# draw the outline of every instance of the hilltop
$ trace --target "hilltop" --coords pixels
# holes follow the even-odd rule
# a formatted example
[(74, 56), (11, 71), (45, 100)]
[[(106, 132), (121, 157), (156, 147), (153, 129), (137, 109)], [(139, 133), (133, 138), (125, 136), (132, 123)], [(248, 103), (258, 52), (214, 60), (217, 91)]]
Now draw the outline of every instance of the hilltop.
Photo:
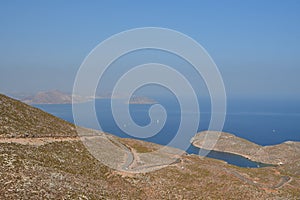
[[(192, 155), (187, 155), (173, 148), (167, 148), (163, 151), (157, 151), (163, 146), (137, 140), (119, 138), (109, 134), (93, 130), (77, 127), (65, 121), (16, 100), (0, 95), (0, 187), (0, 199), (297, 199), (300, 195), (300, 175), (289, 165), (252, 169), (235, 167), (221, 161)], [(117, 167), (118, 171), (108, 167), (94, 157), (85, 147), (86, 142), (93, 142), (94, 136), (99, 142), (100, 156)], [(76, 128), (85, 131), (87, 138), (79, 138), (76, 134)], [(167, 165), (169, 159), (175, 158), (176, 162)], [(150, 167), (158, 170), (146, 172)]]

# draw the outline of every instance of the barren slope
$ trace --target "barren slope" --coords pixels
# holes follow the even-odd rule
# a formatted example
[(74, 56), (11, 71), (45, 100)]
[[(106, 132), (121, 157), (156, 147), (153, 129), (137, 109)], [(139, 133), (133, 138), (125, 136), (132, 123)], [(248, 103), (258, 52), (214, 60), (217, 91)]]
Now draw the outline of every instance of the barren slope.
[(76, 136), (77, 134), (74, 125), (71, 124), (63, 120), (46, 113), (39, 109), (30, 106), (19, 101), (0, 94), (0, 137), (36, 137), (59, 136)]
[[(181, 155), (176, 162), (155, 171), (144, 173), (136, 173), (117, 171), (105, 166), (87, 151), (82, 141), (75, 137), (74, 127), (68, 123), (36, 109), (1, 95), (0, 100), (1, 107), (0, 120), (1, 137), (0, 142), (0, 199), (297, 199), (300, 195), (300, 176), (295, 169), (294, 165), (289, 166), (271, 167), (256, 169), (250, 169), (235, 167), (214, 159), (203, 158), (193, 155)], [(125, 155), (129, 152), (133, 153), (134, 162), (129, 167), (141, 167), (150, 160), (152, 164), (157, 164), (177, 154), (176, 150), (171, 148), (159, 154), (155, 151), (162, 146), (137, 140), (123, 139), (105, 134), (101, 135), (96, 131), (85, 129), (88, 135), (96, 135), (99, 140), (102, 136), (103, 147), (102, 151), (111, 161), (118, 158), (113, 156), (116, 152), (109, 148), (108, 139), (122, 147), (126, 146)], [(19, 138), (25, 134), (21, 131), (30, 131), (26, 138)], [(145, 157), (145, 153), (153, 152), (151, 157)], [(56, 137), (49, 137), (50, 133), (55, 133)], [(27, 122), (30, 117), (35, 120)], [(18, 138), (11, 138), (12, 134)]]

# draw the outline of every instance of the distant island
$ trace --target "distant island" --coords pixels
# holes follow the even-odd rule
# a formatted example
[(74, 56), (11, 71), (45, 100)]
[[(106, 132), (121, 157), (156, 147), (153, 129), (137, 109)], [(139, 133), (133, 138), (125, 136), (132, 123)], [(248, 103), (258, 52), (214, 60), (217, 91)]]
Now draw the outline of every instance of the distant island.
[[(20, 100), (25, 103), (30, 105), (35, 104), (66, 104), (77, 103), (81, 103), (93, 100), (94, 99), (122, 99), (125, 98), (121, 95), (116, 96), (112, 97), (111, 95), (102, 95), (94, 97), (89, 97), (77, 95), (73, 95), (73, 103), (72, 100), (72, 94), (65, 93), (61, 91), (57, 90), (53, 90), (49, 91), (43, 91), (39, 92), (34, 95), (29, 95), (21, 98)], [(150, 98), (142, 96), (133, 96), (130, 100), (129, 104), (153, 104), (157, 103), (156, 101)]]
[[(21, 101), (27, 104), (71, 104), (72, 102), (72, 95), (70, 94), (65, 93), (58, 90), (53, 90), (49, 91), (42, 91), (37, 93), (37, 94), (25, 97), (21, 99)], [(85, 102), (91, 100), (91, 98), (80, 96), (74, 96), (73, 101), (73, 103), (80, 103)]]
[(216, 144), (213, 148), (213, 150), (223, 152), (231, 153), (243, 156), (253, 161), (269, 164), (281, 165), (291, 163), (295, 161), (300, 160), (300, 142), (288, 141), (277, 145), (263, 146), (253, 143), (245, 139), (236, 136), (232, 134), (223, 132), (208, 131), (204, 131), (195, 135), (191, 140), (192, 145), (196, 147), (206, 149), (207, 145), (205, 144), (212, 144), (213, 141), (209, 141), (215, 138), (210, 135), (219, 136), (218, 140)]
[(150, 98), (146, 97), (139, 96), (135, 96), (131, 98), (129, 102), (129, 104), (155, 104), (158, 102)]

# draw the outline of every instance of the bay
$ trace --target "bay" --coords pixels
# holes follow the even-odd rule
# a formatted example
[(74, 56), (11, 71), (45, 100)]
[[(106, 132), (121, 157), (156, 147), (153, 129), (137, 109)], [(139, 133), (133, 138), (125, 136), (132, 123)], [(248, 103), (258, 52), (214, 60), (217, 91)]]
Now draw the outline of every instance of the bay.
[[(288, 140), (295, 141), (300, 141), (300, 109), (297, 101), (292, 102), (276, 101), (242, 101), (229, 101), (227, 109), (226, 118), (223, 131), (235, 134), (236, 136), (241, 137), (258, 144), (263, 145), (272, 145), (281, 143)], [(180, 110), (179, 103), (175, 100), (160, 100), (159, 102), (164, 108), (167, 114), (167, 118), (163, 127), (156, 135), (147, 138), (139, 137), (135, 137), (123, 131), (122, 127), (118, 126), (113, 116), (111, 108), (111, 99), (97, 99), (95, 105), (97, 117), (102, 130), (120, 137), (140, 139), (151, 142), (163, 145), (169, 145), (177, 133), (181, 118), (193, 119), (196, 115), (195, 110)], [(251, 161), (241, 156), (222, 152), (211, 151), (207, 156), (213, 158), (223, 160), (230, 164), (242, 167), (261, 167), (266, 165)], [(74, 123), (71, 104), (43, 104), (34, 106), (65, 120)], [(132, 119), (137, 125), (146, 126), (150, 123), (149, 110), (152, 105), (142, 104), (131, 104), (129, 108)], [(187, 145), (195, 133), (187, 132), (180, 140), (172, 144), (171, 146), (185, 150), (188, 154), (199, 154), (199, 149), (191, 145)], [(210, 120), (211, 115), (209, 102), (205, 102), (200, 105), (200, 119), (198, 131), (207, 130)], [(90, 118), (84, 118), (78, 125), (90, 128), (99, 129), (99, 127), (90, 123)], [(76, 105), (84, 111), (93, 102), (88, 102)], [(115, 100), (120, 107), (129, 106), (121, 100)], [(124, 113), (118, 113), (120, 118), (125, 117)], [(130, 126), (130, 124), (122, 124), (125, 126)], [(156, 123), (161, 123), (158, 119)]]

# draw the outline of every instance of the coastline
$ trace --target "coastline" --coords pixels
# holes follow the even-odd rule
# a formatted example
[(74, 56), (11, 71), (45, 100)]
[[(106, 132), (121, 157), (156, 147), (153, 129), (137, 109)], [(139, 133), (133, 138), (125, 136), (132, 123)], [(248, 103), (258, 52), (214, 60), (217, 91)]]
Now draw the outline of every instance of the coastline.
[(191, 144), (198, 148), (205, 149), (209, 149), (207, 144), (211, 144), (213, 143), (208, 136), (214, 134), (219, 137), (216, 143), (211, 150), (239, 155), (244, 157), (252, 161), (257, 162), (268, 164), (276, 165), (280, 165), (287, 164), (300, 159), (300, 142), (288, 141), (276, 145), (262, 146), (249, 141), (238, 137), (232, 134), (223, 132), (207, 131), (202, 132), (198, 133), (191, 139)]

